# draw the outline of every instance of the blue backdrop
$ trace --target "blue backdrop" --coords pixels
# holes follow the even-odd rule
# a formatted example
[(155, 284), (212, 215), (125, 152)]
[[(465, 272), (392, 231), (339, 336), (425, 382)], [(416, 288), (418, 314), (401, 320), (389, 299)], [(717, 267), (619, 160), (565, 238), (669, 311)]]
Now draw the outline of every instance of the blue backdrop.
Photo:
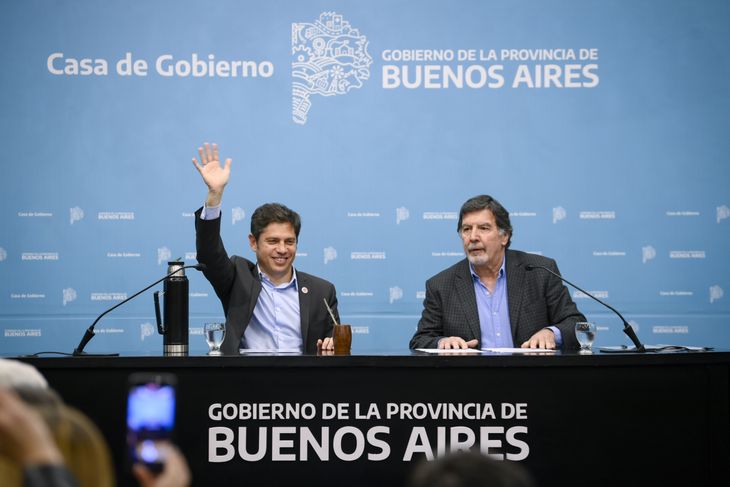
[[(491, 193), (510, 210), (515, 231), (512, 247), (556, 258), (563, 274), (621, 309), (645, 342), (730, 347), (730, 299), (730, 203), (728, 153), (730, 5), (723, 1), (454, 1), (270, 1), (4, 1), (0, 7), (1, 62), (0, 129), (4, 149), (0, 249), (0, 354), (72, 350), (95, 315), (165, 274), (166, 260), (179, 257), (195, 263), (193, 212), (204, 200), (205, 188), (190, 161), (204, 140), (219, 143), (223, 157), (233, 157), (232, 177), (224, 197), (223, 236), (230, 252), (252, 258), (246, 239), (251, 211), (262, 202), (279, 201), (299, 211), (304, 221), (296, 267), (335, 282), (342, 318), (355, 326), (354, 349), (404, 350), (420, 316), (426, 278), (463, 258), (455, 217), (462, 202), (475, 194)], [(159, 352), (151, 296), (142, 296), (102, 319), (88, 351)], [(221, 306), (204, 277), (194, 272), (190, 287), (192, 350), (203, 350), (202, 323), (222, 318)], [(618, 319), (578, 293), (575, 302), (600, 328), (597, 345), (626, 343)]]

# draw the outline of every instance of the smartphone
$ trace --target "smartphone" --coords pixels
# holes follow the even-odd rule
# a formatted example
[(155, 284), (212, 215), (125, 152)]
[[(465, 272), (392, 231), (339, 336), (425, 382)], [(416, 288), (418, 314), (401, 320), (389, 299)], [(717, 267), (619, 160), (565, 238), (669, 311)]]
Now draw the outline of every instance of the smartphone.
[(129, 376), (129, 388), (127, 404), (127, 443), (129, 454), (129, 458), (132, 463), (144, 463), (150, 470), (160, 472), (164, 465), (164, 459), (158, 448), (159, 442), (168, 441), (172, 439), (175, 426), (176, 396), (176, 376), (168, 374), (136, 373)]

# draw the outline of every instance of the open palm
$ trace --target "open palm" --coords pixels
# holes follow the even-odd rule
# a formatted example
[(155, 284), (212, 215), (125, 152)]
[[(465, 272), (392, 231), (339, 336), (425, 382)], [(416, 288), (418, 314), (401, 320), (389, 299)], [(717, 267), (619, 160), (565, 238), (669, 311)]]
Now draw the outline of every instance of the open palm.
[(197, 149), (200, 157), (200, 162), (194, 157), (192, 161), (198, 171), (201, 175), (209, 190), (218, 193), (222, 192), (230, 177), (230, 168), (232, 160), (229, 158), (225, 160), (225, 164), (221, 167), (217, 144), (211, 144), (205, 143), (203, 147)]

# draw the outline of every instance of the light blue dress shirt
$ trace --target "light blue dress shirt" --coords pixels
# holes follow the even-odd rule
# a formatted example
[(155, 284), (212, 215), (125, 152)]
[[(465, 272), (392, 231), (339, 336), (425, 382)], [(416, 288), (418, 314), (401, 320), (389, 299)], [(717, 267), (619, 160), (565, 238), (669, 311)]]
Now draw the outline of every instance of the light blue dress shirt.
[[(507, 278), (505, 270), (505, 258), (503, 258), (502, 265), (499, 271), (494, 292), (490, 293), (486, 286), (481, 282), (471, 263), (468, 263), (473, 280), (477, 303), (481, 333), (481, 348), (514, 348), (511, 330), (507, 294)], [(562, 346), (562, 337), (559, 328), (552, 326), (545, 326), (554, 332), (557, 349)], [(522, 345), (516, 344), (517, 348)]]
[(276, 285), (257, 267), (262, 287), (255, 307), (252, 318), (245, 331), (241, 341), (241, 348), (259, 350), (263, 349), (294, 350), (301, 352), (303, 350), (297, 280), (294, 268), (292, 278), (288, 283)]
[(469, 266), (473, 280), (476, 297), (481, 333), (481, 348), (513, 348), (506, 288), (505, 260), (503, 259), (502, 265), (498, 273), (495, 288), (491, 294), (487, 287), (480, 280), (470, 262)]
[[(297, 278), (295, 268), (290, 282), (277, 285), (273, 284), (257, 265), (257, 270), (262, 287), (250, 322), (247, 327), (241, 340), (240, 348), (251, 350), (280, 350), (303, 351)], [(221, 205), (213, 207), (205, 207), (201, 213), (201, 219), (210, 220), (218, 218), (221, 213)]]

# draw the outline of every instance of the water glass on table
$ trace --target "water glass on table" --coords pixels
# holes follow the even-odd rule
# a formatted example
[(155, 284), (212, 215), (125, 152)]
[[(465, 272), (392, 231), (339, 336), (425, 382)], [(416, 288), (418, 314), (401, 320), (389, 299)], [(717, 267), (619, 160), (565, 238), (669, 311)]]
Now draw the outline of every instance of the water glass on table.
[(597, 328), (594, 323), (586, 322), (577, 322), (575, 325), (575, 329), (576, 337), (579, 343), (580, 347), (579, 353), (584, 353), (588, 354), (592, 353), (592, 346), (596, 336)]
[(208, 355), (221, 355), (220, 347), (225, 337), (225, 323), (216, 322), (214, 323), (206, 323), (204, 326), (204, 335), (209, 348)]

